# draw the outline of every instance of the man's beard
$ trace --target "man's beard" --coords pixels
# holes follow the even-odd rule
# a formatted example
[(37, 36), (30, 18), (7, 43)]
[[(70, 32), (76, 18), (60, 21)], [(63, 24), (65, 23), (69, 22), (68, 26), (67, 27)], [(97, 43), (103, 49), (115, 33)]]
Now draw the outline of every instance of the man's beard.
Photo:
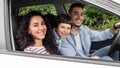
[[(81, 25), (82, 24), (78, 25), (74, 23), (73, 23), (75, 27), (80, 27)], [(79, 19), (75, 19), (75, 21), (80, 22), (82, 21), (78, 18)]]
[(80, 27), (82, 25), (78, 25), (72, 24), (76, 27)]

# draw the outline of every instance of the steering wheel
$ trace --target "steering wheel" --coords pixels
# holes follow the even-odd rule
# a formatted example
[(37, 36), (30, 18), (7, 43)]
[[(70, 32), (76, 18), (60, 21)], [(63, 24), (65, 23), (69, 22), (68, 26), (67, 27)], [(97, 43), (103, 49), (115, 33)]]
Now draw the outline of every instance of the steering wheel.
[(116, 51), (120, 51), (120, 31), (119, 29), (117, 36), (116, 35), (115, 39), (112, 44), (108, 54), (109, 55)]

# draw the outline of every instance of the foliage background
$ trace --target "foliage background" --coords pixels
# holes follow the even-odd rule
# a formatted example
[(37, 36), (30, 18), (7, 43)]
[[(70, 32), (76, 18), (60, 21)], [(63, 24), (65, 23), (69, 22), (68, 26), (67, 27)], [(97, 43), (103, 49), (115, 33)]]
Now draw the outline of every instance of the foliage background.
[(95, 29), (103, 30), (108, 28), (112, 26), (113, 26), (113, 24), (119, 21), (120, 21), (119, 17), (116, 16), (112, 14), (102, 10), (98, 8), (96, 8), (90, 5), (86, 5), (84, 9), (85, 12), (84, 13), (85, 21), (84, 19), (84, 24), (88, 25), (90, 28)]
[[(119, 17), (116, 16), (111, 14), (111, 13), (106, 12), (98, 8), (94, 7), (90, 5), (86, 5), (84, 8), (84, 15), (85, 19), (83, 24), (84, 24), (93, 29), (99, 30), (103, 30), (108, 28), (112, 26), (113, 26), (113, 24), (119, 21), (120, 21)], [(48, 5), (40, 5), (30, 6), (19, 8), (19, 11), (18, 16), (22, 16), (26, 14), (31, 11), (35, 10), (41, 12), (43, 14), (52, 14), (56, 16), (57, 14), (56, 10), (54, 5), (50, 4), (46, 4)], [(64, 7), (65, 5), (67, 12), (69, 9), (70, 4), (65, 4)]]
[(49, 14), (47, 13), (57, 15), (57, 13), (54, 5), (52, 4), (47, 4), (45, 5), (38, 5), (30, 6), (19, 8), (18, 16), (22, 16), (27, 14), (28, 13), (32, 11), (38, 11), (45, 15), (45, 14)]

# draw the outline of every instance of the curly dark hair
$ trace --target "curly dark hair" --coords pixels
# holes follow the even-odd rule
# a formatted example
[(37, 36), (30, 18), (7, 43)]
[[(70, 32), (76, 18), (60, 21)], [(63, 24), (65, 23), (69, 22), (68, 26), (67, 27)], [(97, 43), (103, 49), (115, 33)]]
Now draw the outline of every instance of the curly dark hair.
[(16, 39), (17, 43), (18, 41), (19, 46), (19, 50), (23, 51), (26, 47), (33, 45), (35, 42), (32, 36), (32, 35), (29, 34), (28, 31), (30, 23), (31, 18), (34, 16), (41, 16), (45, 22), (45, 23), (47, 27), (47, 31), (44, 39), (43, 40), (43, 45), (50, 54), (59, 54), (59, 52), (57, 46), (55, 42), (55, 39), (51, 28), (50, 25), (49, 21), (48, 21), (46, 17), (45, 19), (45, 16), (41, 14), (42, 13), (35, 11), (33, 11), (24, 16), (20, 24), (20, 26), (17, 32)]

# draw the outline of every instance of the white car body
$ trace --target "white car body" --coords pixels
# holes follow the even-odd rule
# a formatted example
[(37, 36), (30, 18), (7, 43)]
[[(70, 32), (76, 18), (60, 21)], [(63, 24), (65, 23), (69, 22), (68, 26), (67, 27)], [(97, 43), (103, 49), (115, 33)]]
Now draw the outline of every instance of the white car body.
[[(70, 58), (58, 56), (49, 55), (51, 56), (40, 55), (42, 56), (27, 54), (20, 52), (14, 51), (14, 49), (12, 50), (8, 50), (12, 48), (9, 47), (13, 45), (9, 43), (11, 36), (11, 35), (6, 34), (10, 31), (7, 28), (8, 25), (6, 25), (8, 21), (9, 22), (10, 22), (7, 11), (8, 11), (7, 3), (5, 2), (8, 0), (0, 0), (0, 67), (9, 68), (7, 67), (12, 68), (26, 68), (24, 67), (29, 68), (29, 67), (31, 68), (36, 67), (41, 68), (39, 67), (45, 68), (43, 67), (48, 68), (48, 67), (51, 68), (66, 68), (64, 67), (71, 68), (78, 68), (82, 67), (87, 68), (115, 68), (120, 67), (120, 62), (114, 62), (100, 61), (90, 60), (82, 59)], [(115, 6), (115, 5), (108, 6), (106, 6), (100, 3), (98, 4), (99, 1), (95, 0), (85, 0), (83, 1), (87, 1), (95, 5), (96, 5), (97, 2), (97, 6), (98, 5), (102, 7), (104, 7), (104, 9), (108, 9), (108, 10), (113, 12), (113, 13), (118, 15), (119, 17), (120, 15), (120, 7), (116, 7), (117, 8), (112, 9), (109, 7), (114, 6)], [(119, 6), (118, 5), (117, 3), (116, 6)], [(11, 42), (13, 42), (12, 40)]]

